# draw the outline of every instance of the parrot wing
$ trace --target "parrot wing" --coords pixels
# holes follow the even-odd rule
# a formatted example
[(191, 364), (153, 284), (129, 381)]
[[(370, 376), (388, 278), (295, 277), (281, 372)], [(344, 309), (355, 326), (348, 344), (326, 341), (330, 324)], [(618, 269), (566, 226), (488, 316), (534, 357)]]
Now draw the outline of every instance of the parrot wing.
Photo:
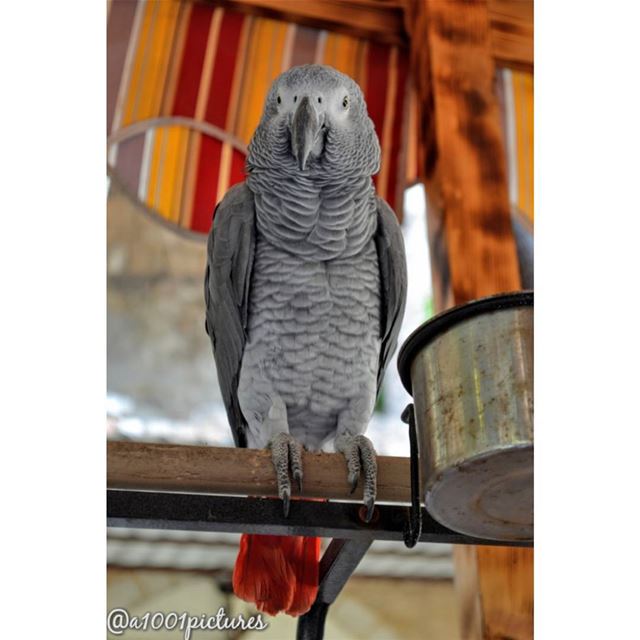
[(241, 365), (246, 339), (250, 282), (255, 250), (255, 212), (253, 195), (245, 184), (241, 183), (231, 188), (216, 208), (212, 228), (209, 234), (207, 249), (207, 265), (205, 273), (205, 291), (206, 313), (205, 328), (211, 340), (222, 395), (236, 446), (246, 447), (246, 422), (240, 408), (237, 393)]
[(377, 383), (377, 390), (379, 394), (385, 371), (395, 351), (405, 308), (407, 289), (407, 271), (404, 244), (401, 229), (396, 216), (392, 209), (382, 198), (378, 197), (377, 202), (378, 225), (375, 237), (380, 271), (381, 303), (381, 345)]

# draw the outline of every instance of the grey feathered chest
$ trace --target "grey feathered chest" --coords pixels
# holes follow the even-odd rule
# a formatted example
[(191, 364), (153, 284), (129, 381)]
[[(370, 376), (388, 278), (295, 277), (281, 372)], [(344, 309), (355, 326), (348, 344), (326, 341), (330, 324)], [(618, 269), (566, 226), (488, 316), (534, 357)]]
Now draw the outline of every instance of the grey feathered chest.
[[(290, 433), (309, 448), (316, 449), (335, 434), (338, 421), (352, 419), (356, 431), (365, 428), (375, 401), (380, 352), (380, 273), (374, 235), (377, 225), (376, 202), (370, 178), (359, 179), (355, 185), (319, 188), (309, 184), (293, 191), (290, 183), (269, 183), (251, 178), (247, 183), (254, 193), (256, 212), (256, 246), (249, 298), (247, 340), (242, 363), (238, 394), (243, 410), (260, 412), (261, 396), (269, 396), (273, 412), (285, 411)], [(262, 447), (272, 434), (261, 419), (259, 433), (254, 433), (249, 416), (249, 444)], [(355, 422), (363, 420), (364, 424), (356, 429)]]

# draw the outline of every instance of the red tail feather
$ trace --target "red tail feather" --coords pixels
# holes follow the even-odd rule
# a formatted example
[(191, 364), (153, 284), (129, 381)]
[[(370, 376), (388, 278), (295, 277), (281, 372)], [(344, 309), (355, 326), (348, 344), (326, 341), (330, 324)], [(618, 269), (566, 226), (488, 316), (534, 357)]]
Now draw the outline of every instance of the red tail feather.
[(307, 612), (315, 600), (318, 588), (318, 574), (320, 551), (320, 537), (276, 536), (242, 534), (233, 576), (233, 586), (235, 594), (243, 600), (255, 603), (258, 609), (273, 616), (282, 611), (294, 617)]

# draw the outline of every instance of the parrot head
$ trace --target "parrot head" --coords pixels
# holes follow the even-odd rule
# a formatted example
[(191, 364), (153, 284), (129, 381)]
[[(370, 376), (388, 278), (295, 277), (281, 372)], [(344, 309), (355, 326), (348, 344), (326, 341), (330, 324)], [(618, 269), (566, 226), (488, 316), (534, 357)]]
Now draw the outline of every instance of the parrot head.
[(299, 174), (310, 177), (371, 176), (379, 170), (380, 148), (372, 120), (368, 116), (366, 104), (361, 89), (351, 78), (329, 66), (312, 64), (292, 68), (276, 78), (267, 96), (262, 117), (249, 146), (247, 168), (249, 172), (273, 169), (288, 175)]

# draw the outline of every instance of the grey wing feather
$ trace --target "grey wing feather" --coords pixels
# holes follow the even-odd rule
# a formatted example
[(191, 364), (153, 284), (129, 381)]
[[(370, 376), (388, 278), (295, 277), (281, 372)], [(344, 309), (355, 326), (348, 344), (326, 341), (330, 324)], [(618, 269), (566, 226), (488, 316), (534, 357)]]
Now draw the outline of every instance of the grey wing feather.
[(379, 394), (385, 371), (395, 351), (405, 308), (407, 289), (407, 273), (405, 249), (401, 229), (394, 212), (384, 200), (378, 197), (377, 201), (378, 225), (375, 237), (380, 271), (381, 303), (381, 336), (382, 340), (377, 381), (377, 391)]
[(237, 394), (239, 376), (245, 346), (251, 275), (255, 251), (255, 213), (253, 195), (245, 184), (241, 183), (231, 188), (216, 208), (212, 227), (208, 237), (207, 264), (205, 275), (205, 291), (206, 313), (205, 328), (211, 340), (221, 391), (236, 446), (246, 447), (246, 422), (239, 406)]

